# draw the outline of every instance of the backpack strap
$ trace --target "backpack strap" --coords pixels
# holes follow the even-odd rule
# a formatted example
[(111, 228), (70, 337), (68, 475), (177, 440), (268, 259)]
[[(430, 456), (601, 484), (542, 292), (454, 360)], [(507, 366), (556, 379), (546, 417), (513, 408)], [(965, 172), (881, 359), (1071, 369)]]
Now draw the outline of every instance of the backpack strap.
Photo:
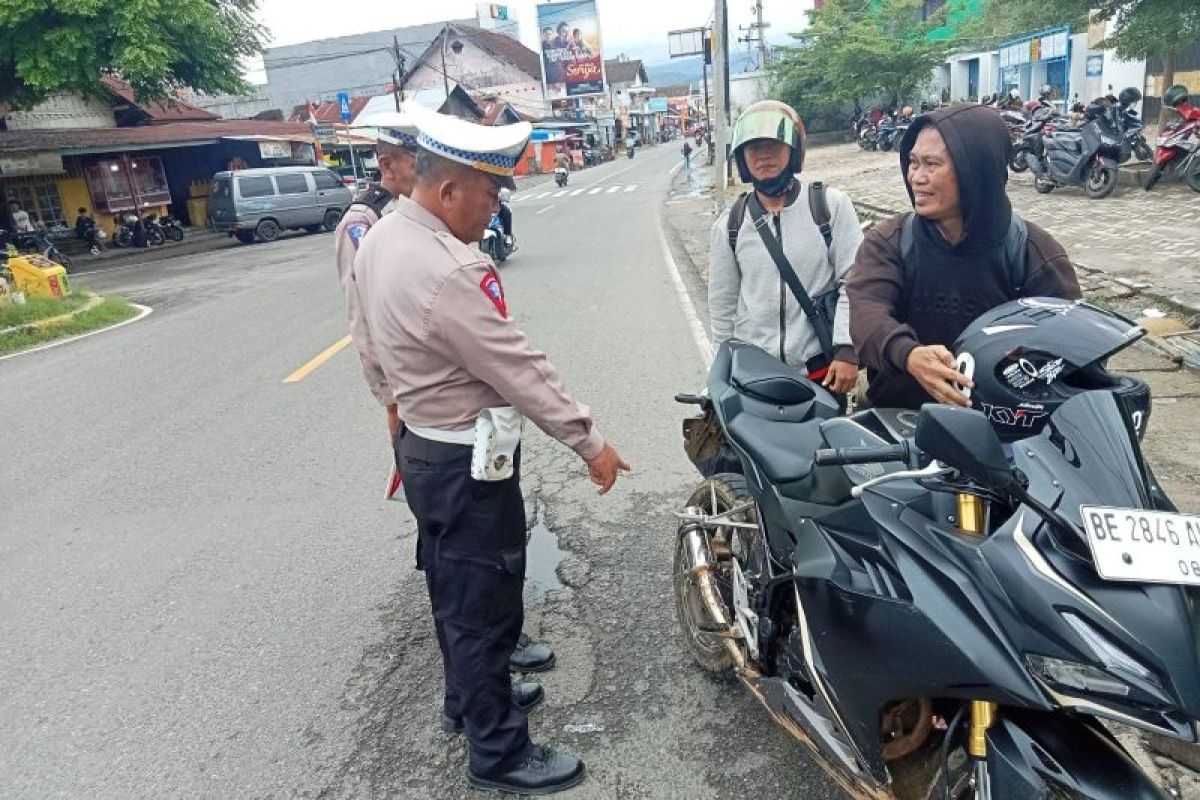
[(749, 193), (744, 191), (734, 202), (730, 208), (727, 225), (729, 246), (734, 255), (736, 262), (736, 246), (740, 228), (744, 220)]
[(832, 248), (832, 224), (831, 213), (828, 206), (825, 185), (818, 180), (809, 184), (808, 191), (808, 196), (810, 211), (814, 222), (819, 229), (828, 250)]
[(1009, 272), (1010, 287), (1015, 296), (1023, 296), (1027, 274), (1027, 254), (1028, 230), (1025, 222), (1014, 209), (1011, 215), (1010, 225), (1005, 244), (1005, 257)]
[(393, 195), (385, 189), (380, 184), (374, 183), (367, 186), (354, 201), (353, 204), (363, 205), (372, 209), (375, 213), (377, 217), (382, 217), (384, 207), (394, 199)]
[[(1027, 275), (1027, 256), (1028, 230), (1025, 222), (1016, 211), (1013, 211), (1005, 241), (1005, 262), (1008, 272), (1009, 286), (1015, 297), (1022, 295)], [(904, 271), (904, 287), (911, 287), (915, 276), (916, 264), (912, 257), (915, 246), (915, 232), (916, 216), (914, 212), (908, 212), (901, 228), (900, 241), (900, 250)]]

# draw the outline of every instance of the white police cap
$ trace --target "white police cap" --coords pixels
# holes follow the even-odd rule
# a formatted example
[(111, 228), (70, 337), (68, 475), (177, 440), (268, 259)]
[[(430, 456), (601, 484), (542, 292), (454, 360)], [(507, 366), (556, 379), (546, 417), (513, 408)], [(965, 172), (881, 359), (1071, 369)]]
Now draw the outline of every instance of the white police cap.
[(366, 128), (375, 129), (375, 138), (380, 141), (413, 149), (417, 148), (417, 138), (419, 134), (419, 125), (418, 116), (411, 108), (398, 111), (375, 112), (356, 119), (353, 128), (358, 129)]
[(433, 153), (489, 174), (502, 186), (515, 190), (513, 176), (516, 166), (530, 139), (533, 126), (528, 122), (499, 126), (483, 126), (455, 117), (439, 113), (420, 117), (419, 123), (420, 131), (418, 145)]

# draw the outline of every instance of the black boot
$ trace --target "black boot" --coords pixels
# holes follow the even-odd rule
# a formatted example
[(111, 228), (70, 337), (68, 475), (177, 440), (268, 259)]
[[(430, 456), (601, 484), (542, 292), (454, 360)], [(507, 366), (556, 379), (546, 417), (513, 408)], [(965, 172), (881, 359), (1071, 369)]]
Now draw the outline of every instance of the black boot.
[[(531, 681), (515, 682), (512, 687), (512, 694), (513, 702), (526, 714), (544, 700), (544, 689), (539, 683)], [(464, 723), (462, 717), (452, 717), (443, 713), (441, 727), (444, 734), (458, 734), (464, 731)]]
[(532, 640), (526, 634), (521, 633), (516, 646), (509, 660), (509, 670), (516, 672), (542, 672), (551, 669), (555, 663), (555, 653), (551, 648), (543, 643)]
[(502, 791), (525, 795), (542, 795), (554, 793), (575, 786), (585, 778), (585, 765), (579, 758), (566, 751), (558, 751), (549, 746), (532, 744), (527, 755), (511, 769), (499, 773), (478, 774), (468, 768), (466, 774), (468, 784), (477, 789)]

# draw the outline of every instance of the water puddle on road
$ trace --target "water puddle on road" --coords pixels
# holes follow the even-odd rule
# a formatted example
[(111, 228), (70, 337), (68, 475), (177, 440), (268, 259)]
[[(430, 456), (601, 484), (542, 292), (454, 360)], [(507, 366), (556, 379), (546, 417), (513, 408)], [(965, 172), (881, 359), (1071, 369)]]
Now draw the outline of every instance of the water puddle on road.
[(530, 532), (527, 548), (526, 577), (525, 591), (527, 599), (540, 600), (549, 592), (563, 587), (555, 571), (567, 554), (559, 546), (557, 534), (546, 524), (544, 507), (539, 503), (536, 508), (537, 520)]

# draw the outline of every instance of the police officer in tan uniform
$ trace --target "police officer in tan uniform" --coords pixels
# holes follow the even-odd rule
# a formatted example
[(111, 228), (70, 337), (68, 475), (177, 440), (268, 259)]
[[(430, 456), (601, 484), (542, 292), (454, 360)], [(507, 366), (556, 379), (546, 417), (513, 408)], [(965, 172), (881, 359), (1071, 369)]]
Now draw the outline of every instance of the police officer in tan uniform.
[(417, 126), (407, 115), (395, 113), (372, 121), (377, 131), (377, 156), (380, 180), (366, 188), (347, 209), (336, 230), (336, 261), (340, 284), (344, 295), (351, 336), (359, 354), (365, 380), (372, 394), (385, 409), (390, 435), (393, 439), (398, 430), (399, 421), (394, 398), (372, 349), (370, 333), (363, 318), (353, 267), (355, 257), (365, 234), (389, 210), (395, 198), (410, 195), (416, 178)]
[[(355, 127), (373, 130), (377, 141), (377, 152), (380, 180), (368, 187), (347, 209), (336, 231), (336, 262), (348, 316), (350, 333), (359, 354), (365, 380), (372, 394), (385, 409), (390, 439), (394, 441), (400, 422), (394, 397), (373, 350), (370, 331), (363, 316), (354, 269), (354, 260), (364, 237), (374, 224), (393, 207), (395, 198), (410, 196), (416, 180), (416, 163), (419, 109), (401, 112), (380, 112), (360, 119)], [(553, 668), (555, 655), (552, 649), (522, 633), (509, 660), (509, 669), (518, 672), (540, 672)], [(541, 700), (541, 687), (534, 683), (520, 683), (513, 688), (520, 705), (528, 709)], [(461, 720), (451, 718), (445, 725), (455, 732), (462, 729)]]
[(515, 704), (506, 664), (521, 631), (527, 525), (520, 485), (519, 429), (523, 416), (577, 453), (587, 464), (591, 479), (606, 493), (628, 465), (600, 435), (587, 408), (568, 396), (555, 369), (512, 322), (501, 281), (491, 261), (475, 246), (497, 206), (500, 187), (514, 188), (511, 175), (531, 133), (529, 123), (487, 128), (442, 115), (421, 122), (416, 186), (410, 198), (400, 198), (362, 243), (355, 266), (364, 315), (372, 335), (373, 347), (404, 423), (395, 443), (408, 501), (418, 525), (417, 564), (425, 573), (446, 678), (445, 715), (463, 720), (471, 748), (466, 778), (472, 786), (521, 793), (550, 793), (579, 783), (585, 766), (575, 755), (530, 742), (525, 713)]

